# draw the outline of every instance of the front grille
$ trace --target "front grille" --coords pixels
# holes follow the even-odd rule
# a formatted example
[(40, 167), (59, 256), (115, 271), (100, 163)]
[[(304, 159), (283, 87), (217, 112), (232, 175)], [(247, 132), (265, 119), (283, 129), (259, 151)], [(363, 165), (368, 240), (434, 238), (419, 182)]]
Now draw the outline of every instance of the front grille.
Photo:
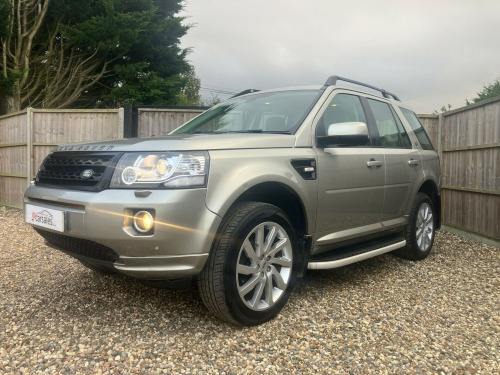
[(119, 258), (118, 254), (110, 248), (95, 242), (88, 240), (77, 238), (67, 236), (39, 229), (40, 228), (34, 228), (47, 242), (68, 253), (78, 258), (78, 255), (88, 258), (91, 258), (97, 260), (109, 262), (116, 262)]
[(88, 190), (102, 189), (104, 184), (110, 179), (111, 169), (109, 167), (114, 165), (118, 154), (116, 153), (86, 153), (73, 152), (69, 153), (54, 153), (50, 155), (45, 159), (40, 168), (36, 180), (36, 185), (61, 187)]

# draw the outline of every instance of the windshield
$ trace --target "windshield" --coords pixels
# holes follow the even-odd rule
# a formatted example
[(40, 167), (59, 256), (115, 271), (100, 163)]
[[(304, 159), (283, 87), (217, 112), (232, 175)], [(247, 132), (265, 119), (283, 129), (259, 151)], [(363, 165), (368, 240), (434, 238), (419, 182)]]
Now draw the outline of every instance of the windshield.
[(225, 133), (232, 132), (255, 133), (280, 133), (291, 134), (303, 120), (319, 97), (320, 90), (297, 90), (266, 93), (260, 93), (234, 98), (215, 106), (176, 130), (171, 134), (202, 133)]

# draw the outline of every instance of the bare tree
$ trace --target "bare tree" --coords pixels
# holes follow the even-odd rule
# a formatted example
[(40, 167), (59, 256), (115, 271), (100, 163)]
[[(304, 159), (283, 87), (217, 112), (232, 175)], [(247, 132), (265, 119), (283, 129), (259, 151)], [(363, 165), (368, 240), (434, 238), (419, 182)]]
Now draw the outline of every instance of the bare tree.
[(29, 78), (30, 66), (32, 59), (33, 42), (39, 30), (46, 15), (50, 0), (31, 0), (19, 1), (11, 0), (11, 11), (8, 17), (8, 26), (7, 35), (1, 40), (2, 50), (2, 72), (5, 80), (13, 76), (17, 77), (16, 81), (10, 89), (10, 96), (2, 99), (6, 102), (3, 105), (8, 112), (18, 111), (21, 107), (21, 94)]
[[(82, 50), (76, 47), (61, 34), (61, 24), (55, 24), (52, 31), (47, 34), (47, 38), (37, 38), (47, 13), (50, 0), (11, 0), (11, 11), (7, 23), (9, 28), (5, 37), (1, 39), (2, 55), (1, 65), (4, 82), (10, 82), (10, 87), (4, 91), (4, 97), (0, 99), (0, 111), (8, 113), (18, 111), (28, 106), (36, 106), (58, 108), (67, 107), (77, 100), (80, 95), (105, 75), (108, 65), (112, 60), (107, 60), (99, 45), (92, 50)], [(113, 60), (117, 59), (121, 56), (114, 56)]]
[(77, 100), (81, 94), (95, 84), (106, 74), (109, 63), (121, 57), (120, 55), (110, 59), (103, 57), (102, 49), (99, 45), (92, 51), (81, 51), (62, 36), (59, 29), (59, 24), (50, 36), (45, 54), (34, 58), (29, 82), (21, 91), (21, 102), (30, 106), (37, 106), (55, 108), (67, 107)]
[(21, 110), (28, 106), (60, 108), (74, 105), (85, 106), (106, 106), (124, 102), (138, 102), (146, 104), (167, 103), (173, 104), (178, 103), (187, 80), (181, 76), (190, 69), (185, 57), (188, 51), (180, 48), (180, 39), (190, 27), (182, 24), (184, 18), (176, 15), (182, 8), (182, 0), (144, 0), (124, 1), (102, 0), (0, 0), (0, 114)]

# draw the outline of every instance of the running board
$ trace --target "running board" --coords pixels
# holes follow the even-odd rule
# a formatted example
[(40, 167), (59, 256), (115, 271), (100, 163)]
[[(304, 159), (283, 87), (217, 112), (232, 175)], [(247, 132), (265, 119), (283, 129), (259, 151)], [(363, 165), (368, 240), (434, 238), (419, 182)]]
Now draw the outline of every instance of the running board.
[(325, 269), (331, 269), (341, 267), (367, 259), (404, 247), (406, 244), (406, 240), (402, 240), (402, 241), (395, 243), (373, 250), (352, 256), (341, 259), (330, 261), (314, 261), (308, 263), (308, 269), (314, 270)]

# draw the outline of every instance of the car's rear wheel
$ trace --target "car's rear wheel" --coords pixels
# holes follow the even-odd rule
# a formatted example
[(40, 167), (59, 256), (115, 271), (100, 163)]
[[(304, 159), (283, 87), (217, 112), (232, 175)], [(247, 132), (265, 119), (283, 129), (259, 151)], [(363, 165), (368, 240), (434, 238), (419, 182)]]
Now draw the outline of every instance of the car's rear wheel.
[(424, 260), (429, 254), (433, 245), (435, 235), (436, 221), (436, 217), (434, 205), (430, 197), (426, 193), (419, 192), (412, 208), (406, 230), (406, 246), (395, 251), (395, 254), (403, 258), (411, 260)]
[(275, 317), (287, 302), (295, 280), (299, 256), (296, 235), (285, 213), (277, 207), (268, 204), (252, 202), (246, 202), (237, 205), (226, 215), (204, 269), (198, 278), (198, 286), (201, 297), (208, 309), (217, 317), (235, 324), (251, 326), (263, 323)]

